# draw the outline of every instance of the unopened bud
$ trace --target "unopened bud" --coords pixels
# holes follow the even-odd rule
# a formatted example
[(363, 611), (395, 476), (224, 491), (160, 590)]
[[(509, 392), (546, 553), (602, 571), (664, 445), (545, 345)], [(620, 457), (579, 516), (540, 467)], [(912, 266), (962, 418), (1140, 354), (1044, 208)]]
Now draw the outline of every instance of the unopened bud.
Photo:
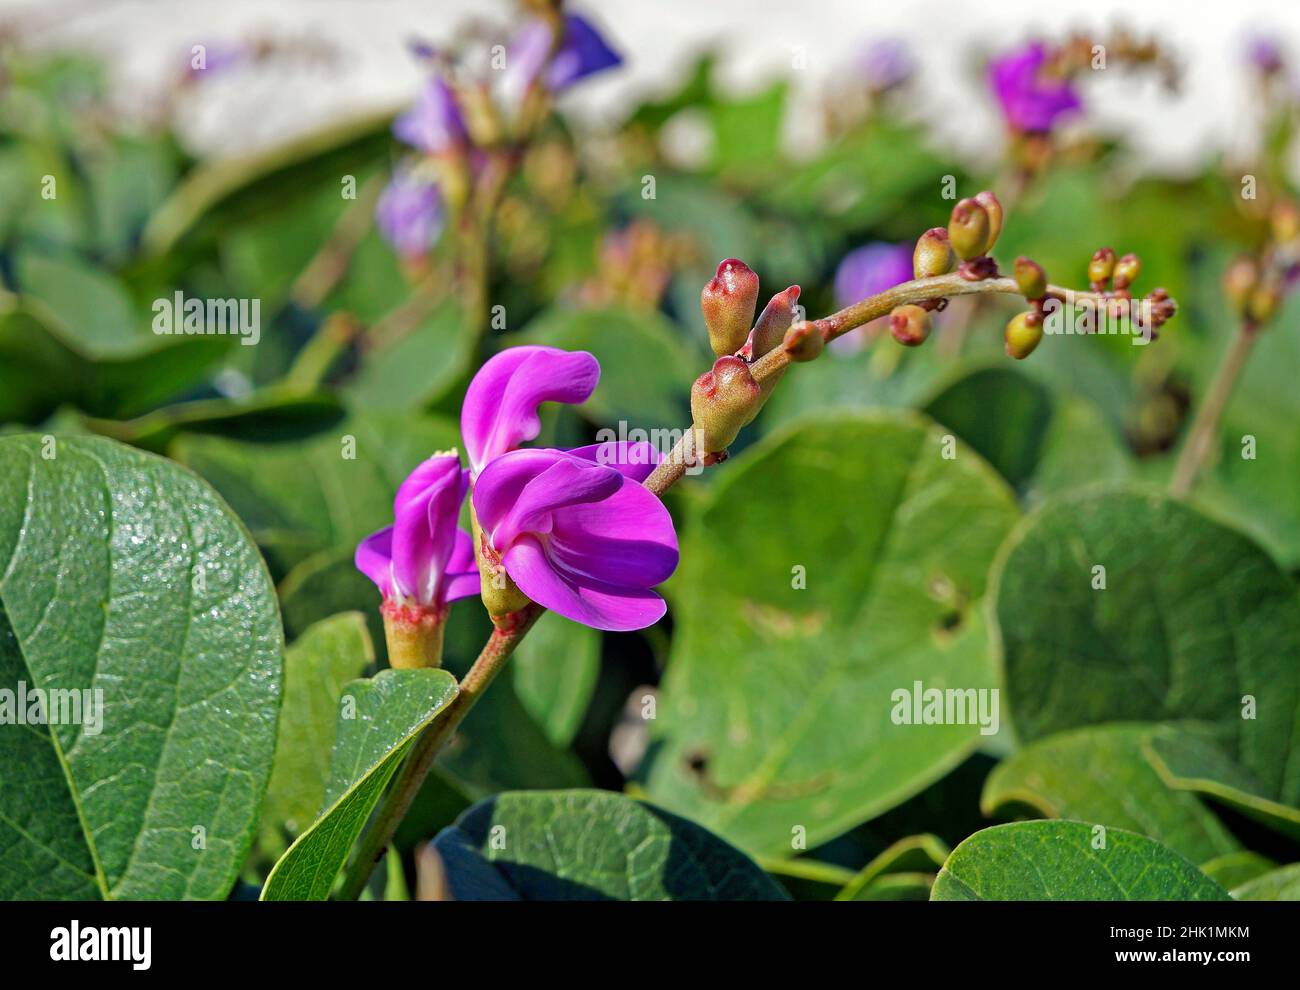
[(1102, 284), (1108, 281), (1114, 272), (1115, 262), (1115, 252), (1110, 247), (1098, 249), (1095, 253), (1088, 266), (1088, 277), (1090, 282), (1094, 284)]
[(919, 346), (928, 338), (931, 328), (931, 320), (929, 312), (917, 305), (908, 304), (897, 307), (890, 313), (890, 324), (891, 334), (897, 342), (906, 346)]
[(1002, 206), (992, 191), (986, 190), (976, 194), (975, 200), (985, 209), (989, 222), (989, 229), (988, 240), (981, 254), (988, 254), (996, 243), (1003, 226), (1004, 215)]
[(1006, 326), (1004, 333), (1005, 347), (1006, 352), (1010, 357), (1021, 360), (1029, 356), (1039, 344), (1043, 335), (1042, 315), (1035, 311), (1028, 311), (1016, 315)]
[(1275, 205), (1270, 214), (1270, 223), (1274, 240), (1280, 244), (1288, 244), (1300, 238), (1300, 209), (1295, 202), (1288, 200), (1282, 200)]
[(780, 344), (794, 320), (794, 310), (800, 295), (800, 286), (794, 285), (775, 295), (771, 298), (758, 318), (744, 348), (745, 357), (749, 360), (757, 360)]
[(926, 231), (918, 240), (914, 249), (913, 262), (914, 277), (919, 279), (947, 274), (954, 267), (955, 260), (947, 228), (936, 227)]
[(1118, 259), (1115, 265), (1113, 274), (1114, 280), (1114, 286), (1116, 290), (1122, 290), (1128, 288), (1137, 278), (1140, 271), (1140, 260), (1134, 253), (1127, 253)]
[(1032, 301), (1044, 298), (1047, 290), (1047, 280), (1046, 275), (1042, 267), (1031, 259), (1022, 256), (1017, 258), (1014, 265), (1013, 274), (1019, 292), (1028, 300)]
[(736, 259), (727, 259), (719, 264), (715, 275), (705, 286), (701, 295), (701, 306), (712, 349), (719, 356), (733, 354), (743, 346), (753, 322), (759, 287), (758, 277), (745, 263)]
[(983, 206), (974, 199), (967, 198), (960, 201), (954, 206), (948, 227), (949, 238), (951, 245), (957, 256), (963, 260), (969, 260), (983, 255), (989, 242), (990, 224), (989, 215)]
[(741, 428), (753, 418), (762, 402), (762, 391), (750, 372), (748, 364), (740, 358), (732, 355), (724, 355), (717, 359), (712, 369), (696, 379), (691, 390), (691, 408), (694, 428), (701, 437), (704, 454), (723, 452), (731, 443)]
[(821, 331), (814, 323), (802, 322), (792, 326), (785, 334), (783, 346), (793, 362), (807, 362), (815, 359), (823, 352), (825, 341)]
[(1247, 305), (1245, 314), (1249, 320), (1255, 324), (1262, 324), (1267, 322), (1275, 316), (1280, 306), (1282, 299), (1282, 294), (1279, 286), (1271, 281), (1267, 281), (1256, 288), (1251, 294)]
[(1225, 295), (1238, 314), (1245, 314), (1251, 296), (1259, 282), (1260, 274), (1259, 265), (1255, 258), (1249, 255), (1242, 255), (1233, 260), (1224, 272), (1223, 287)]

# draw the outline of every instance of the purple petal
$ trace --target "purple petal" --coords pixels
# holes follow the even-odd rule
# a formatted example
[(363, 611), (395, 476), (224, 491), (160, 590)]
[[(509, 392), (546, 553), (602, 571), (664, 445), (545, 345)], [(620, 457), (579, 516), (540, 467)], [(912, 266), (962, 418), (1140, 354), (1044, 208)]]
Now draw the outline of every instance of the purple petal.
[(391, 597), (391, 554), (393, 527), (387, 526), (365, 538), (360, 542), (356, 550), (354, 559), (356, 567), (376, 584), (385, 598)]
[(992, 62), (989, 67), (989, 80), (1008, 122), (1018, 130), (1032, 132), (1048, 132), (1060, 116), (1081, 109), (1081, 99), (1068, 80), (1047, 78), (1041, 72), (1048, 55), (1045, 45), (1035, 42)]
[(506, 548), (521, 532), (549, 533), (553, 512), (566, 506), (605, 499), (618, 490), (626, 481), (618, 471), (557, 450), (539, 449), (514, 451), (493, 459), (476, 482), (473, 502), (479, 521), (491, 544), (499, 550)]
[(876, 242), (854, 250), (845, 256), (837, 269), (834, 281), (834, 294), (836, 305), (842, 307), (884, 291), (913, 277), (912, 246), (905, 244), (892, 244)]
[(536, 409), (544, 400), (579, 404), (588, 398), (599, 380), (600, 368), (594, 356), (586, 352), (569, 352), (556, 348), (530, 345), (504, 350), (485, 363), (470, 384), (462, 407), (461, 428), (473, 476), (477, 476), (490, 460), (537, 436), (541, 429)]
[(579, 585), (556, 570), (548, 559), (538, 539), (524, 535), (502, 557), (508, 573), (522, 591), (534, 601), (574, 621), (599, 629), (611, 631), (629, 631), (650, 626), (666, 613), (666, 605), (658, 595), (644, 589), (616, 587), (589, 580)]
[(599, 502), (574, 504), (554, 510), (551, 517), (551, 538), (545, 547), (553, 565), (581, 582), (586, 578), (622, 587), (650, 588), (668, 579), (676, 568), (679, 556), (676, 536), (671, 517), (664, 505), (651, 491), (626, 478), (618, 491)]
[(398, 139), (420, 151), (438, 153), (464, 143), (467, 139), (467, 131), (453, 91), (443, 79), (434, 76), (427, 84), (414, 105), (394, 121), (393, 132)]
[(858, 66), (869, 89), (879, 92), (894, 88), (906, 82), (915, 71), (915, 62), (909, 46), (904, 40), (897, 38), (882, 38), (874, 41), (863, 50), (858, 60)]
[(394, 525), (392, 543), (392, 569), (396, 595), (425, 604), (437, 604), (440, 600), (440, 584), (454, 548), (460, 507), (468, 486), (468, 474), (461, 468), (458, 455), (451, 454), (432, 457), (420, 464), (399, 487), (394, 503)]
[(568, 15), (565, 19), (565, 34), (560, 47), (551, 62), (547, 74), (547, 85), (553, 92), (557, 92), (590, 75), (622, 64), (622, 57), (611, 48), (603, 37), (589, 21), (579, 15)]
[(425, 255), (437, 240), (443, 228), (444, 213), (441, 196), (436, 184), (421, 179), (406, 171), (397, 171), (383, 191), (376, 206), (376, 223), (382, 236), (403, 257), (412, 258)]
[(474, 556), (472, 536), (458, 529), (455, 534), (454, 548), (448, 562), (442, 588), (444, 601), (449, 602), (467, 597), (480, 595), (480, 576)]
[(569, 454), (603, 465), (613, 467), (626, 477), (638, 482), (644, 482), (664, 457), (654, 444), (644, 441), (608, 441), (601, 443), (569, 450)]

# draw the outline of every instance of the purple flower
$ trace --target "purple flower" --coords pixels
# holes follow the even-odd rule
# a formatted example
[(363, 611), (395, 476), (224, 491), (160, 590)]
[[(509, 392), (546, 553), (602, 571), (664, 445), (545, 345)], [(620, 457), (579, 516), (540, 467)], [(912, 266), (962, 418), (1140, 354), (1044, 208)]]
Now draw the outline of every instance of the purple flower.
[(551, 92), (558, 92), (587, 76), (621, 64), (623, 58), (614, 51), (591, 23), (580, 15), (570, 14), (564, 17), (563, 37), (547, 68), (547, 60), (552, 48), (552, 28), (545, 20), (531, 19), (512, 40), (508, 54), (504, 86), (509, 102), (517, 104), (527, 89), (537, 81), (546, 67), (544, 83)]
[(881, 92), (900, 86), (910, 78), (915, 69), (915, 63), (909, 46), (900, 38), (882, 38), (874, 41), (864, 48), (857, 61), (859, 72), (870, 90)]
[(834, 296), (837, 307), (843, 307), (913, 278), (913, 250), (910, 245), (876, 242), (854, 250), (845, 256), (837, 269), (834, 280)]
[(490, 563), (500, 565), (523, 593), (534, 601), (577, 622), (603, 630), (624, 631), (648, 627), (664, 615), (667, 605), (651, 588), (670, 577), (678, 562), (678, 545), (671, 518), (661, 501), (640, 483), (652, 471), (658, 455), (650, 444), (606, 443), (571, 451), (543, 449), (517, 450), (492, 459), (475, 481), (472, 502), (485, 540), (484, 554)]
[(1041, 72), (1048, 55), (1046, 47), (1041, 42), (1034, 42), (993, 61), (988, 70), (990, 83), (1008, 122), (1017, 130), (1029, 132), (1045, 132), (1050, 130), (1059, 117), (1081, 109), (1081, 100), (1069, 80), (1048, 78)]
[(376, 206), (376, 222), (381, 235), (404, 258), (418, 258), (427, 253), (441, 234), (444, 222), (444, 212), (442, 198), (436, 183), (423, 179), (409, 171), (398, 169), (381, 194)]
[(418, 466), (399, 487), (394, 502), (394, 523), (365, 538), (356, 549), (355, 565), (377, 585), (386, 600), (440, 610), (450, 601), (479, 593), (479, 576), (475, 563), (471, 538), (456, 526), (469, 481), (468, 472), (461, 468), (459, 457), (455, 452), (435, 455)]
[(433, 154), (453, 149), (463, 145), (467, 139), (467, 131), (453, 91), (443, 79), (435, 76), (431, 78), (414, 105), (394, 121), (393, 132), (398, 139), (418, 150)]
[(1256, 34), (1249, 38), (1246, 45), (1246, 53), (1248, 61), (1256, 70), (1265, 75), (1271, 75), (1280, 71), (1283, 66), (1283, 58), (1281, 49), (1274, 39), (1262, 34)]
[(536, 408), (545, 400), (579, 404), (589, 397), (599, 380), (600, 368), (594, 356), (586, 352), (570, 352), (547, 346), (520, 346), (504, 350), (485, 363), (471, 382), (462, 405), (461, 426), (472, 477), (477, 478), (490, 461), (516, 448), (521, 443), (535, 438), (541, 430)]

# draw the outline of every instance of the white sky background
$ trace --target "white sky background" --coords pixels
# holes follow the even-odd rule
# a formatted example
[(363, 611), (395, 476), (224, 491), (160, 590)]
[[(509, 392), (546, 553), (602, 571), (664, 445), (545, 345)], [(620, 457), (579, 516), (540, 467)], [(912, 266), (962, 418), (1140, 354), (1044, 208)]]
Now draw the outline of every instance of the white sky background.
[[(1249, 32), (1264, 32), (1280, 41), (1289, 54), (1300, 53), (1300, 4), (1294, 0), (1146, 0), (1126, 3), (1128, 17), (1089, 15), (1090, 10), (1121, 7), (1102, 0), (736, 0), (579, 0), (570, 6), (594, 17), (627, 60), (625, 68), (585, 82), (565, 99), (565, 109), (593, 123), (613, 122), (642, 95), (667, 92), (689, 64), (691, 53), (716, 44), (724, 53), (724, 78), (740, 92), (752, 91), (777, 76), (790, 77), (804, 102), (812, 98), (830, 73), (842, 69), (865, 42), (886, 35), (908, 40), (922, 67), (916, 111), (965, 152), (985, 151), (998, 143), (1000, 125), (980, 72), (981, 57), (1037, 31), (1059, 38), (1072, 26), (1100, 32), (1124, 22), (1140, 36), (1152, 30), (1178, 54), (1184, 69), (1182, 93), (1171, 99), (1149, 74), (1099, 73), (1084, 85), (1090, 121), (1109, 131), (1122, 129), (1148, 163), (1161, 169), (1193, 168), (1209, 149), (1246, 149), (1254, 132), (1242, 49)], [(89, 49), (110, 58), (116, 97), (124, 108), (141, 113), (171, 85), (194, 45), (268, 37), (331, 53), (315, 60), (303, 55), (203, 83), (200, 95), (187, 99), (179, 124), (192, 146), (211, 154), (232, 153), (341, 116), (407, 101), (420, 83), (421, 69), (405, 48), (411, 37), (443, 42), (466, 16), (509, 19), (515, 8), (508, 0), (0, 0), (0, 23), (16, 29), (35, 46)], [(815, 140), (814, 114), (800, 114), (797, 101), (787, 128), (791, 140)], [(805, 47), (809, 68), (791, 68), (796, 46)]]

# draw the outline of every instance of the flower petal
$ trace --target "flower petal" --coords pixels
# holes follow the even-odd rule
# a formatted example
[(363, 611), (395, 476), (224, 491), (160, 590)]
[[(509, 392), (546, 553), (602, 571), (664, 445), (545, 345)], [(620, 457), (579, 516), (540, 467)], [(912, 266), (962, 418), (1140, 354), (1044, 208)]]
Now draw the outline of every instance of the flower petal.
[(626, 477), (638, 482), (644, 482), (664, 457), (655, 445), (646, 441), (608, 441), (570, 450), (569, 454), (603, 465), (613, 467)]
[(591, 581), (580, 586), (555, 571), (538, 538), (524, 535), (502, 556), (506, 570), (521, 590), (534, 601), (574, 621), (599, 629), (611, 631), (628, 631), (650, 626), (666, 613), (666, 604), (656, 593), (642, 589), (622, 588)]
[(416, 103), (393, 122), (393, 133), (398, 139), (420, 151), (436, 153), (455, 147), (467, 140), (467, 131), (453, 91), (443, 79), (434, 76), (421, 91)]
[(591, 581), (623, 587), (647, 589), (666, 581), (677, 567), (679, 556), (677, 539), (670, 513), (654, 494), (635, 481), (626, 478), (617, 492), (597, 502), (565, 506), (552, 511), (550, 536), (545, 549), (554, 566), (581, 585)]
[(600, 370), (596, 357), (586, 352), (571, 352), (551, 347), (531, 345), (505, 349), (485, 363), (471, 382), (462, 407), (461, 428), (473, 476), (477, 476), (490, 460), (537, 436), (541, 429), (536, 409), (544, 400), (579, 404), (589, 397), (599, 380)]
[(569, 506), (598, 502), (616, 493), (626, 481), (618, 471), (560, 451), (543, 449), (511, 452), (491, 461), (475, 484), (474, 505), (480, 524), (494, 547), (502, 551), (522, 532), (546, 533), (550, 531), (552, 513)]
[(444, 602), (449, 602), (472, 596), (479, 596), (481, 588), (479, 571), (474, 557), (472, 536), (458, 529), (455, 535), (455, 546), (448, 562), (441, 589)]
[(393, 578), (396, 585), (395, 593), (423, 604), (435, 604), (439, 602), (440, 579), (445, 572), (454, 547), (460, 507), (468, 486), (468, 474), (461, 468), (458, 454), (433, 456), (421, 463), (400, 485), (394, 503), (394, 529), (392, 543)]
[(354, 559), (356, 567), (376, 584), (385, 598), (390, 597), (391, 589), (391, 553), (393, 526), (387, 526), (365, 538), (358, 544)]

